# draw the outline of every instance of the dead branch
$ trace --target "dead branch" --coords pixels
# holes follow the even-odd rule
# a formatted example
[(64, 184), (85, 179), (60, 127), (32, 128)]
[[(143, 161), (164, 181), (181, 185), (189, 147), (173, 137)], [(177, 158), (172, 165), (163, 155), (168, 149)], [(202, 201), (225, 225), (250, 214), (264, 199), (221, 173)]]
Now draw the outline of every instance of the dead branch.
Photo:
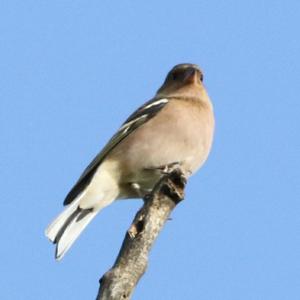
[(100, 281), (100, 288), (97, 296), (97, 300), (127, 300), (131, 298), (134, 289), (147, 268), (148, 256), (153, 244), (175, 206), (183, 199), (186, 180), (180, 169), (176, 169), (162, 177), (162, 178), (154, 188), (150, 195), (147, 196), (142, 207), (137, 213), (129, 229), (126, 234), (118, 256), (112, 268), (104, 274)]

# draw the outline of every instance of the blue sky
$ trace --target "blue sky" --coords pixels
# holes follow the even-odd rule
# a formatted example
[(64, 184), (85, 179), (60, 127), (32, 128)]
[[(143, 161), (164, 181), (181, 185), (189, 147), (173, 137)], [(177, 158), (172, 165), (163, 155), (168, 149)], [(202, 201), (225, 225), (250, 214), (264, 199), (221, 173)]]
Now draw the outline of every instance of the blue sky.
[(177, 63), (190, 62), (199, 64), (205, 72), (205, 84), (214, 103), (216, 118), (216, 134), (212, 152), (206, 166), (189, 181), (186, 191), (186, 200), (177, 207), (152, 250), (147, 272), (136, 289), (133, 299), (276, 300), (300, 298), (300, 144), (299, 131), (300, 105), (299, 94), (300, 78), (299, 1), (142, 1), (9, 1), (0, 3), (0, 114), (1, 248), (0, 299), (94, 299), (98, 288), (98, 280), (113, 263), (126, 231), (141, 202), (137, 200), (118, 202), (103, 211), (88, 228), (61, 262), (54, 262), (54, 249), (44, 236), (44, 228), (61, 210), (64, 197), (84, 168), (133, 110), (152, 97), (171, 67)]

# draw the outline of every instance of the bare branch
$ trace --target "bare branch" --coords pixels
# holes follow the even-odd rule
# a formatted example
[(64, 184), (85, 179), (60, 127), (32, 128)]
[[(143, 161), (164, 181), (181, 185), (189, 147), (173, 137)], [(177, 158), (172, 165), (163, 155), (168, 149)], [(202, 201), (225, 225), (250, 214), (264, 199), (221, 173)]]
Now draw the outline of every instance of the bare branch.
[(133, 291), (139, 280), (146, 270), (149, 253), (154, 242), (175, 206), (183, 199), (186, 180), (180, 169), (176, 169), (162, 177), (149, 196), (147, 196), (142, 207), (137, 213), (130, 228), (126, 234), (121, 248), (115, 263), (113, 267), (103, 275), (100, 281), (100, 288), (97, 296), (97, 300), (127, 300), (131, 298)]

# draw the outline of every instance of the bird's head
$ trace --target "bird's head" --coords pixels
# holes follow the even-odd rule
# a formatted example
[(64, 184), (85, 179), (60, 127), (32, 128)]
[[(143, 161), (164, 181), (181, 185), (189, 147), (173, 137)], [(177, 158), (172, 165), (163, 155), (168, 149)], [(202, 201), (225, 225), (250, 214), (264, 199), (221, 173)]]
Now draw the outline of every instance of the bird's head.
[(157, 92), (157, 96), (162, 97), (198, 97), (203, 89), (203, 84), (202, 86), (203, 78), (203, 73), (197, 65), (193, 64), (189, 64), (180, 64), (175, 66), (168, 74), (163, 84)]

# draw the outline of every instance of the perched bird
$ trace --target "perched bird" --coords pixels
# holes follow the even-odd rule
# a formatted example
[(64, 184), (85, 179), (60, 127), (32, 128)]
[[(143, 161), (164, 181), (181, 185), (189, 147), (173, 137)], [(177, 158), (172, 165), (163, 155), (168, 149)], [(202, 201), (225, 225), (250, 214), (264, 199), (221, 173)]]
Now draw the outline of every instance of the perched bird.
[(147, 102), (133, 113), (126, 121), (103, 149), (86, 168), (75, 185), (64, 200), (65, 210), (46, 228), (46, 235), (56, 246), (56, 259), (61, 259), (83, 230), (96, 215), (102, 209), (118, 199), (140, 198), (150, 191), (161, 177), (165, 168), (175, 164), (179, 165), (187, 177), (194, 173), (207, 159), (212, 143), (214, 128), (214, 118), (212, 105), (203, 84), (203, 74), (197, 65), (191, 64), (178, 64), (168, 74), (163, 84), (159, 89), (153, 99)]

